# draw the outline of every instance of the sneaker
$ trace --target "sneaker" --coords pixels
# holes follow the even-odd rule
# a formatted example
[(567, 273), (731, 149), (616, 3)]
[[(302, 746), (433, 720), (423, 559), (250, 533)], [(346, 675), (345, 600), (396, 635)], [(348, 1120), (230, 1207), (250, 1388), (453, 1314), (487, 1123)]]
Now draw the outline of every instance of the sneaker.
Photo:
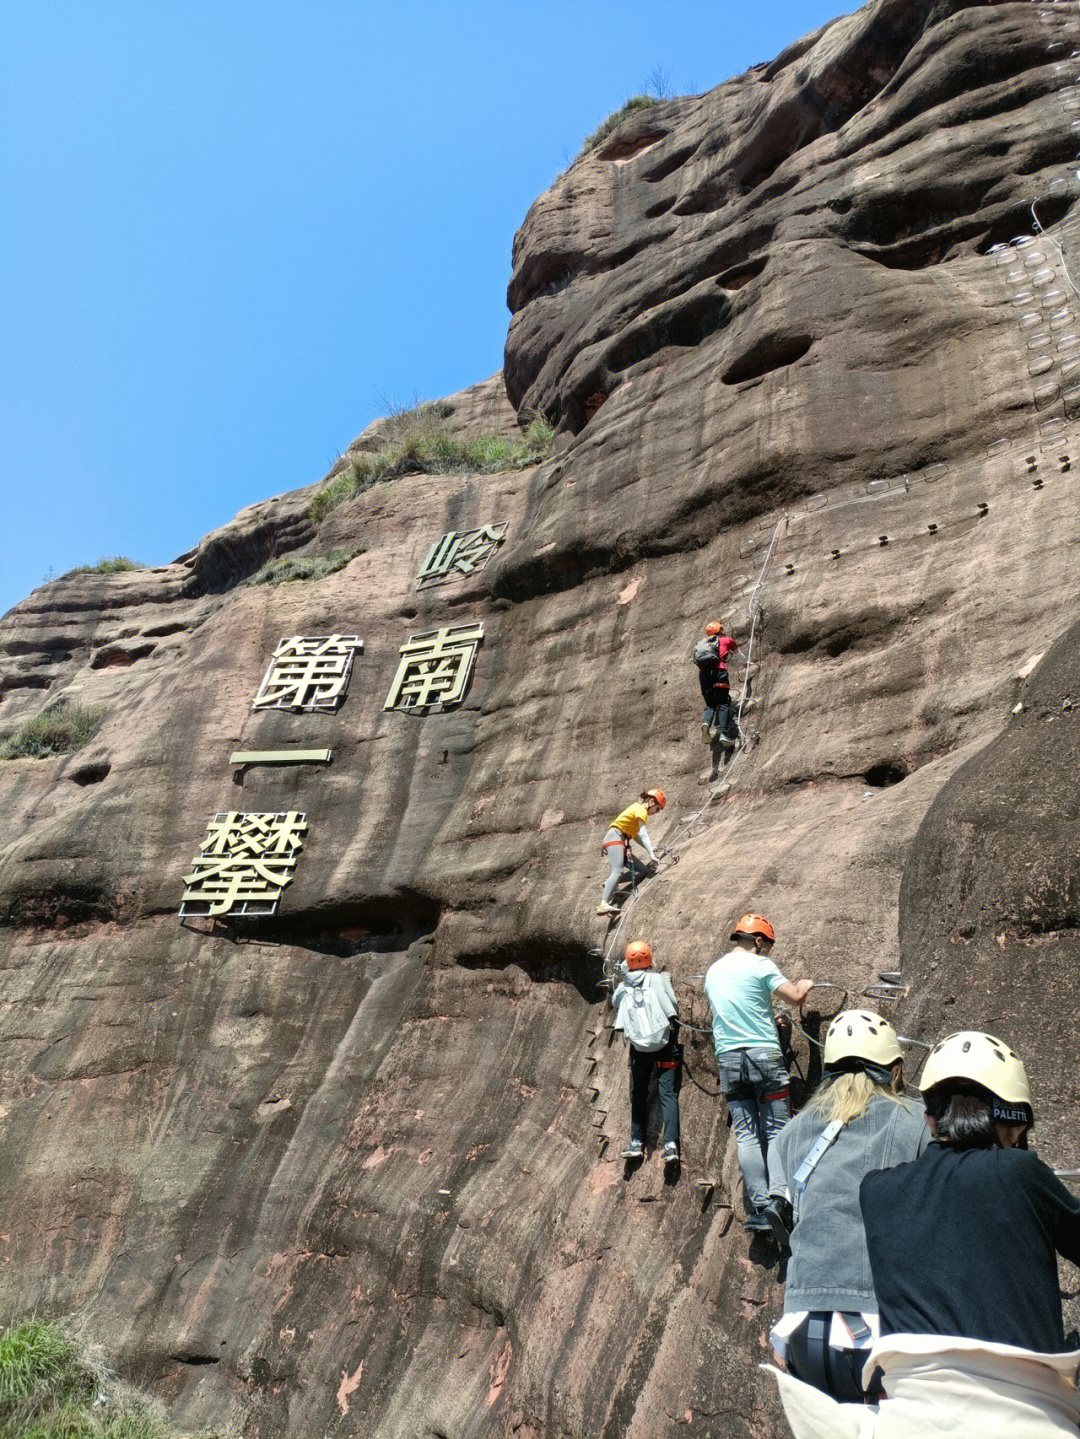
[(711, 742), (716, 740), (719, 734), (719, 732), (716, 726), (709, 727), (708, 733), (709, 741)]
[(702, 722), (701, 730), (702, 732), (702, 742), (707, 748), (711, 742), (711, 732), (709, 726)]
[(604, 916), (617, 915), (619, 912), (617, 906), (609, 903), (602, 903), (595, 912), (599, 916)]
[(642, 1141), (636, 1141), (632, 1140), (622, 1152), (622, 1158), (629, 1160), (635, 1160), (644, 1158), (644, 1146)]
[(679, 1153), (678, 1144), (674, 1141), (670, 1141), (665, 1144), (664, 1151), (664, 1163), (668, 1165), (679, 1162)]
[(720, 737), (720, 744), (725, 748), (735, 749), (737, 743), (736, 739), (726, 735)]
[(773, 1196), (758, 1212), (771, 1231), (782, 1253), (790, 1253), (790, 1241), (793, 1224), (793, 1213), (791, 1204), (785, 1199)]
[(744, 1226), (746, 1230), (756, 1233), (772, 1233), (771, 1225), (762, 1212), (756, 1210), (744, 1218)]

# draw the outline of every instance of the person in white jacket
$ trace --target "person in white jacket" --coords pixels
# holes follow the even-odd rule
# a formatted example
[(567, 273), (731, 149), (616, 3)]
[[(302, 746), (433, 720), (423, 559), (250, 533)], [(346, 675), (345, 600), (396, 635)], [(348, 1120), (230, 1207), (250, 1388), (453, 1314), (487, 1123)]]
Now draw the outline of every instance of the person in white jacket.
[(678, 1094), (681, 1081), (682, 1051), (678, 1039), (678, 1008), (670, 975), (654, 970), (651, 946), (640, 940), (627, 945), (622, 978), (611, 995), (616, 1014), (613, 1028), (624, 1031), (629, 1043), (631, 1137), (622, 1157), (631, 1161), (643, 1157), (650, 1084), (654, 1073), (657, 1077), (665, 1140), (664, 1164), (674, 1165), (679, 1163), (679, 1127)]

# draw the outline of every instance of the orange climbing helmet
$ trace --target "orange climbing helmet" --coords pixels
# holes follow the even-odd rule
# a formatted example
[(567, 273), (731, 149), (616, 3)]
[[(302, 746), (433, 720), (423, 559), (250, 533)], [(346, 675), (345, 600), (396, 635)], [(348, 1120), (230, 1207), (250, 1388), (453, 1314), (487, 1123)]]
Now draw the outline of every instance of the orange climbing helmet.
[(748, 913), (740, 918), (732, 931), (731, 938), (748, 937), (759, 935), (771, 942), (775, 942), (775, 933), (769, 921), (758, 914)]
[(644, 941), (638, 940), (628, 944), (625, 951), (625, 958), (627, 969), (632, 970), (648, 969), (652, 967), (653, 958), (650, 946)]
[(721, 621), (713, 621), (707, 622), (704, 632), (706, 636), (711, 637), (717, 636), (723, 632), (723, 625)]
[(641, 799), (653, 799), (662, 810), (666, 807), (666, 797), (663, 791), (658, 788), (653, 788), (642, 792)]

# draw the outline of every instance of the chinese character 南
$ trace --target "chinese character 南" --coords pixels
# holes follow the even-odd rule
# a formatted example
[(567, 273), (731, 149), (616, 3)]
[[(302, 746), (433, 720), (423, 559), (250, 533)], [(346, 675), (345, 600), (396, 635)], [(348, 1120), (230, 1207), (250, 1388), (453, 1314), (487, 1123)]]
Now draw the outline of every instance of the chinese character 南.
[(433, 545), (422, 565), (418, 577), (417, 588), (429, 587), (448, 578), (452, 569), (468, 576), (482, 568), (501, 543), (505, 535), (506, 525), (498, 523), (463, 532), (448, 531)]
[(413, 636), (401, 648), (401, 661), (383, 709), (415, 710), (426, 709), (437, 705), (444, 708), (459, 703), (464, 695), (483, 634), (482, 625), (449, 627)]
[(189, 874), (184, 876), (185, 890), (180, 909), (181, 917), (235, 915), (274, 915), (283, 889), (290, 882), (307, 828), (306, 815), (299, 812), (225, 812), (214, 815)]
[(348, 685), (355, 651), (363, 647), (358, 635), (335, 635), (326, 636), (294, 636), (279, 641), (252, 705), (253, 709), (272, 708), (306, 711), (334, 711), (343, 702)]

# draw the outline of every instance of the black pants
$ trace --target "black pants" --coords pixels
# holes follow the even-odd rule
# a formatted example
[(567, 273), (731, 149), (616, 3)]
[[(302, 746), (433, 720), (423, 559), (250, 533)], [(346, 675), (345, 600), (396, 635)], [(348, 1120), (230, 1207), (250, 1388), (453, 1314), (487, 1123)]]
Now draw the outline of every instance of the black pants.
[[(865, 1398), (860, 1375), (871, 1347), (869, 1330), (864, 1349), (844, 1350), (832, 1348), (828, 1343), (832, 1311), (811, 1311), (787, 1340), (787, 1367), (795, 1377), (830, 1395), (839, 1402), (860, 1402)], [(865, 1330), (860, 1315), (850, 1315), (849, 1325)]]
[(629, 1049), (631, 1123), (631, 1140), (644, 1143), (650, 1086), (654, 1073), (657, 1077), (665, 1141), (679, 1143), (678, 1093), (681, 1086), (682, 1062), (682, 1049), (673, 1033), (666, 1047), (659, 1051), (638, 1051), (631, 1045)]
[(719, 686), (705, 683), (705, 674), (701, 671), (701, 691), (705, 706), (703, 721), (707, 726), (715, 725), (722, 736), (729, 738), (737, 738), (735, 723), (735, 707), (732, 702), (729, 684)]

